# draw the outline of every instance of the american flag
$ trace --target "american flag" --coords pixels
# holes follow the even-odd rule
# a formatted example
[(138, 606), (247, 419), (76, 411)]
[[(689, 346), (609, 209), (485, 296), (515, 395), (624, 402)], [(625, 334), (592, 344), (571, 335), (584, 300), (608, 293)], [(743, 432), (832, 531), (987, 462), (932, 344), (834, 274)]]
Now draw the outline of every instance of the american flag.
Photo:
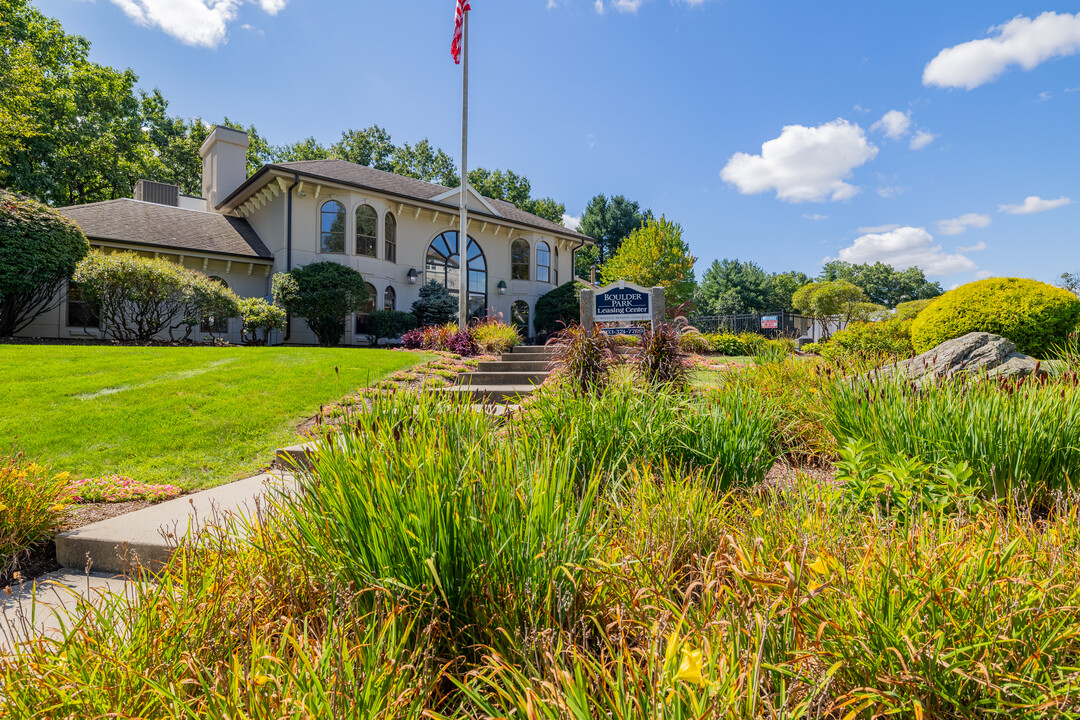
[(455, 19), (455, 27), (451, 49), (452, 54), (455, 64), (460, 64), (461, 60), (465, 13), (470, 11), (471, 7), (468, 0), (456, 0)]

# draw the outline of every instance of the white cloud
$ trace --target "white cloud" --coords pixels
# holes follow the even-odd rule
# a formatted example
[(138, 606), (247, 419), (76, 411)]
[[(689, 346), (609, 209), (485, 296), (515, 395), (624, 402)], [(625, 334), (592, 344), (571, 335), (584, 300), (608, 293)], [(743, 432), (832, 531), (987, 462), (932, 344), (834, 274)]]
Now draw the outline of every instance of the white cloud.
[(1005, 204), (999, 205), (999, 211), (1011, 214), (1032, 214), (1044, 212), (1062, 206), (1071, 204), (1073, 201), (1067, 197), (1063, 197), (1053, 200), (1046, 200), (1042, 199), (1037, 196), (1028, 196), (1025, 200), (1023, 204), (1016, 205)]
[(827, 220), (829, 216), (822, 214), (818, 214), (803, 214), (803, 218), (813, 221)]
[(961, 253), (984, 251), (988, 248), (987, 244), (981, 241), (971, 246), (966, 246), (958, 247), (957, 251)]
[(914, 150), (918, 150), (928, 146), (938, 136), (926, 130), (918, 130), (912, 138), (910, 142), (909, 147)]
[(910, 111), (906, 113), (895, 110), (890, 110), (879, 120), (871, 126), (871, 130), (883, 132), (885, 136), (893, 139), (897, 139), (904, 136), (909, 132), (911, 124)]
[[(140, 25), (159, 28), (187, 45), (214, 48), (225, 41), (227, 27), (237, 16), (242, 0), (112, 0), (127, 16)], [(272, 15), (276, 14), (286, 6), (288, 0), (252, 0), (266, 12)]]
[(856, 231), (860, 234), (880, 233), (887, 232), (898, 229), (901, 225), (897, 224), (883, 224), (885, 225), (859, 227)]
[(562, 224), (567, 228), (573, 231), (576, 231), (580, 228), (582, 216), (573, 216), (565, 212), (562, 216)]
[(878, 187), (877, 194), (884, 199), (894, 199), (899, 197), (904, 194), (908, 188), (903, 186), (895, 185), (883, 185)]
[(612, 6), (620, 12), (624, 12), (636, 13), (644, 0), (610, 0)]
[(976, 270), (976, 264), (964, 255), (944, 253), (940, 245), (934, 244), (933, 236), (924, 228), (908, 226), (881, 233), (873, 233), (860, 236), (850, 246), (839, 250), (838, 259), (856, 264), (882, 262), (899, 269), (918, 267), (930, 276), (949, 276)]
[(985, 279), (996, 276), (994, 272), (987, 270), (981, 270), (975, 273), (975, 279), (979, 280)]
[(605, 9), (602, 0), (595, 0), (594, 7), (595, 11), (599, 14), (603, 14)]
[(1038, 101), (1043, 102), (1047, 101), (1053, 98), (1053, 94), (1047, 91), (1044, 91), (1039, 93), (1038, 97)]
[(1027, 71), (1054, 57), (1063, 57), (1080, 52), (1080, 13), (1073, 15), (1066, 13), (1060, 14), (1051, 11), (1043, 13), (1034, 19), (1018, 16), (1002, 25), (990, 28), (991, 37), (974, 40), (942, 50), (924, 69), (923, 84), (929, 86), (974, 88), (994, 80), (1011, 65), (1019, 65)]
[(991, 223), (991, 219), (988, 215), (984, 215), (973, 213), (967, 213), (956, 218), (938, 221), (939, 231), (945, 235), (959, 235), (965, 233), (969, 227), (982, 228), (989, 226)]
[(859, 188), (843, 181), (852, 171), (875, 157), (879, 150), (868, 142), (862, 128), (843, 119), (815, 127), (796, 125), (785, 126), (778, 138), (764, 142), (760, 156), (736, 152), (721, 171), (721, 177), (738, 188), (741, 193), (752, 194), (775, 190), (778, 199), (789, 202), (848, 200), (859, 192)]

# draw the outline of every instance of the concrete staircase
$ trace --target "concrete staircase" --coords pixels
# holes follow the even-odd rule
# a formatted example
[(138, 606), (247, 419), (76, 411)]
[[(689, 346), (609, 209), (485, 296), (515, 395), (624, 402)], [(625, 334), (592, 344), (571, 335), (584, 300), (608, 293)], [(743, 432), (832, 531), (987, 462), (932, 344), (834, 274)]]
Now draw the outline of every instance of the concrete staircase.
[(549, 376), (550, 350), (543, 346), (517, 346), (507, 353), (503, 353), (499, 361), (480, 362), (476, 372), (460, 374), (456, 379), (456, 385), (448, 391), (469, 394), (475, 403), (513, 404), (536, 389)]

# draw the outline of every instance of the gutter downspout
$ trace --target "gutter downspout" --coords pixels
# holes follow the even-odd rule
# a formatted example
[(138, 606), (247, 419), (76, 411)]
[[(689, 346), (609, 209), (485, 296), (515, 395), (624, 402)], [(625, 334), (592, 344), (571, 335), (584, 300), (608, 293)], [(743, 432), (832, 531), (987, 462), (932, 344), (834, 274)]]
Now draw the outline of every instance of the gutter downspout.
[[(286, 273), (292, 270), (292, 247), (293, 225), (292, 219), (293, 213), (293, 192), (300, 182), (298, 173), (294, 173), (294, 182), (288, 189), (287, 195), (286, 260)], [(291, 337), (291, 314), (288, 314), (286, 330), (282, 343), (287, 343)]]
[(576, 247), (572, 248), (571, 253), (571, 282), (577, 279), (576, 272), (576, 254), (587, 242), (581, 239)]

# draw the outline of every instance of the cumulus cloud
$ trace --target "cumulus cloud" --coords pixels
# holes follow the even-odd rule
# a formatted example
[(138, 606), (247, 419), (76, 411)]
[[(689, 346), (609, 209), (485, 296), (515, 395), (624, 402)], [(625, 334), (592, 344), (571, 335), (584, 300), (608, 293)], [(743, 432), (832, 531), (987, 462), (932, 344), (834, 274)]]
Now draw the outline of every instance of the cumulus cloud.
[(942, 50), (924, 69), (923, 84), (929, 86), (974, 88), (994, 80), (1012, 65), (1019, 65), (1027, 71), (1050, 59), (1080, 53), (1080, 14), (1058, 13), (1051, 11), (1043, 13), (1034, 19), (1018, 16), (1002, 25), (990, 28), (990, 37), (974, 40)]
[(1005, 204), (999, 205), (999, 211), (1011, 214), (1031, 214), (1040, 213), (1073, 203), (1071, 199), (1064, 197), (1052, 200), (1046, 200), (1042, 199), (1037, 196), (1028, 196), (1022, 204), (1017, 205)]
[(775, 190), (778, 199), (789, 202), (845, 200), (855, 196), (860, 189), (844, 181), (852, 171), (875, 157), (879, 150), (868, 141), (862, 128), (843, 119), (815, 127), (792, 125), (784, 127), (779, 137), (765, 142), (759, 155), (735, 153), (721, 172), (721, 177), (745, 194), (754, 194)]
[[(242, 0), (112, 0), (127, 16), (140, 25), (158, 28), (185, 44), (202, 47), (215, 48), (225, 41), (228, 24), (236, 19)], [(253, 0), (258, 6), (271, 15), (276, 14), (286, 6), (288, 0)]]
[(925, 228), (907, 226), (886, 232), (865, 234), (855, 239), (852, 245), (840, 250), (837, 259), (857, 264), (883, 262), (899, 269), (918, 267), (930, 276), (949, 276), (977, 269), (975, 263), (964, 255), (945, 253), (940, 245), (934, 243), (934, 238)]
[(962, 246), (957, 248), (957, 251), (961, 253), (974, 252), (982, 251), (986, 250), (988, 246), (985, 242), (980, 241), (974, 245), (970, 246)]
[(909, 144), (909, 147), (914, 150), (919, 150), (929, 145), (938, 136), (925, 130), (918, 130), (912, 138)]
[(897, 224), (883, 224), (885, 225), (859, 227), (857, 231), (860, 234), (880, 233), (887, 232), (898, 229), (901, 225)]
[(991, 225), (991, 219), (988, 215), (984, 215), (973, 213), (967, 213), (956, 218), (938, 221), (939, 231), (945, 235), (959, 235), (965, 233), (969, 227), (978, 228), (983, 228)]
[(886, 137), (897, 139), (903, 137), (909, 132), (911, 125), (910, 111), (905, 113), (897, 110), (890, 110), (879, 120), (871, 126), (871, 131), (879, 131), (884, 133)]
[(562, 224), (567, 228), (573, 231), (577, 231), (580, 227), (581, 223), (581, 216), (573, 216), (567, 213), (562, 214)]

